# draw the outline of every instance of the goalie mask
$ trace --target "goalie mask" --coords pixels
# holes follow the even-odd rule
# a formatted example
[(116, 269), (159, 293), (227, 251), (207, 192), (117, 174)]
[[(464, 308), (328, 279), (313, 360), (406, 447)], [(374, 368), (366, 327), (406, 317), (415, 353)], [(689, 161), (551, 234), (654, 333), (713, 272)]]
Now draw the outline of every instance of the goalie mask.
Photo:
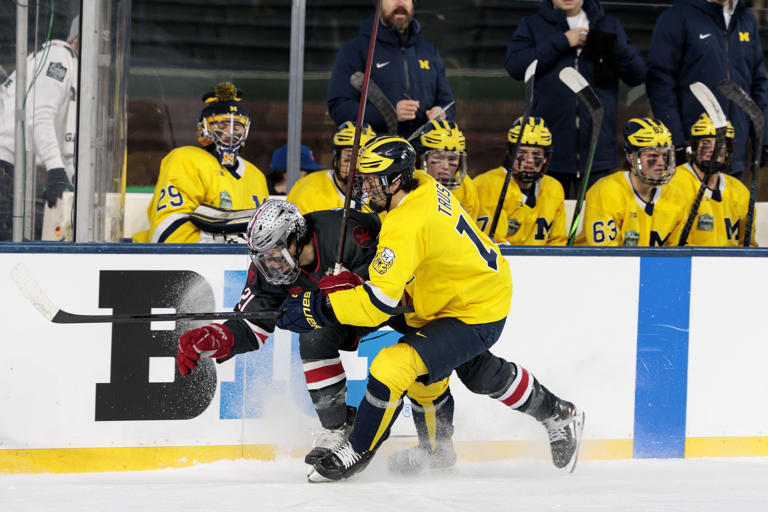
[[(351, 155), (354, 142), (355, 130), (355, 124), (348, 120), (338, 127), (338, 131), (334, 135), (332, 141), (332, 166), (336, 179), (341, 183), (346, 185), (349, 172), (349, 166), (351, 162)], [(359, 144), (359, 148), (363, 147), (377, 135), (368, 123), (364, 123), (361, 128)]]
[(671, 134), (665, 125), (657, 119), (651, 118), (632, 118), (626, 123), (623, 134), (625, 154), (631, 171), (641, 182), (651, 186), (659, 186), (668, 183), (672, 178), (676, 169), (675, 157)]
[(393, 194), (390, 190), (391, 186), (399, 181), (399, 190), (410, 191), (417, 187), (417, 182), (413, 175), (415, 166), (416, 154), (412, 146), (403, 137), (388, 135), (383, 135), (374, 139), (361, 149), (358, 157), (355, 181), (356, 199), (362, 203), (368, 203), (372, 210), (379, 212), (388, 210), (391, 204), (391, 198)]
[(298, 256), (309, 235), (306, 220), (295, 205), (287, 201), (271, 199), (261, 205), (254, 214), (248, 225), (247, 232), (247, 238), (251, 259), (264, 279), (269, 283), (275, 285), (287, 285), (293, 283), (298, 277), (300, 270)]
[(222, 82), (217, 85), (215, 91), (207, 93), (202, 98), (207, 105), (202, 111), (197, 124), (198, 142), (204, 147), (215, 145), (213, 153), (223, 166), (233, 170), (237, 165), (237, 157), (239, 151), (245, 143), (250, 125), (250, 115), (240, 103), (243, 93), (230, 82)]
[[(707, 165), (705, 162), (710, 162), (714, 153), (716, 130), (713, 122), (705, 111), (691, 127), (692, 152), (691, 159), (691, 163), (702, 169)], [(733, 145), (735, 137), (735, 131), (730, 121), (727, 121), (725, 137), (725, 147), (721, 147), (718, 154), (716, 163), (711, 163), (713, 168), (710, 172), (715, 173), (725, 171), (730, 167), (731, 159), (733, 152)]]
[(464, 135), (455, 122), (431, 120), (425, 128), (417, 143), (417, 148), (419, 156), (418, 166), (429, 174), (448, 189), (454, 190), (460, 186), (467, 174), (466, 161), (466, 144)]
[(543, 118), (530, 116), (522, 132), (522, 139), (514, 163), (512, 159), (515, 155), (515, 148), (518, 142), (523, 120), (522, 116), (515, 120), (507, 135), (507, 150), (504, 167), (511, 170), (514, 177), (521, 183), (536, 183), (548, 171), (552, 149), (552, 136)]

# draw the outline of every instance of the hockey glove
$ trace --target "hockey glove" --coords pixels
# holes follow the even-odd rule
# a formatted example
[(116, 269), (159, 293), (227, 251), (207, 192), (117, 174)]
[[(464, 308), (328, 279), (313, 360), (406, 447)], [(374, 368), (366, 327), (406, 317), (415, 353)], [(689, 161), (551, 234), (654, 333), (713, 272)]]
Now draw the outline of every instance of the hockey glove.
[(342, 290), (354, 288), (363, 283), (362, 278), (354, 273), (347, 270), (344, 270), (337, 275), (327, 274), (321, 278), (318, 284), (319, 289), (326, 295)]
[(64, 168), (53, 168), (48, 171), (46, 187), (43, 196), (47, 203), (49, 208), (54, 208), (58, 200), (62, 198), (64, 190), (71, 190), (72, 186), (68, 178)]
[(281, 314), (276, 320), (276, 327), (298, 333), (306, 333), (322, 327), (335, 320), (330, 302), (322, 292), (316, 291), (307, 291), (302, 294), (292, 295), (283, 302), (280, 308)]
[(222, 324), (215, 323), (210, 325), (188, 331), (180, 337), (177, 354), (177, 365), (181, 375), (186, 376), (197, 366), (201, 357), (209, 357), (220, 359), (228, 357), (234, 342), (234, 338), (229, 328)]

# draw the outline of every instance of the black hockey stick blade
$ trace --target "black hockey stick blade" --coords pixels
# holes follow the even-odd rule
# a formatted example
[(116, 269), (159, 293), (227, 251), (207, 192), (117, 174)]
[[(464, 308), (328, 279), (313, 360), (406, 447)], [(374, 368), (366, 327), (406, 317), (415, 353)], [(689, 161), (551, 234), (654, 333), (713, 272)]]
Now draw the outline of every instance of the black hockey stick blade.
[[(537, 67), (538, 60), (534, 59), (527, 67), (524, 75), (525, 93), (525, 100), (521, 126), (520, 131), (512, 159), (512, 166), (516, 160), (530, 113), (534, 97), (534, 79)], [(512, 169), (507, 169), (504, 181), (499, 196), (494, 214), (488, 232), (490, 239), (494, 240), (496, 229), (512, 175)]]
[(580, 190), (568, 235), (567, 246), (573, 245), (581, 217), (583, 205), (598, 141), (603, 118), (603, 108), (597, 96), (584, 77), (575, 69), (575, 68), (567, 67), (562, 69), (559, 75), (560, 80), (577, 95), (579, 99), (585, 105), (589, 112), (592, 123), (592, 127), (589, 152)]
[[(380, 88), (373, 81), (369, 79), (367, 95), (367, 101), (377, 109), (384, 119), (389, 133), (393, 134), (397, 133), (398, 122), (397, 118), (396, 109)], [(350, 77), (350, 84), (359, 91), (361, 91), (364, 79), (364, 73), (359, 71), (354, 73)]]
[(134, 323), (158, 321), (197, 320), (257, 319), (273, 319), (280, 315), (278, 311), (251, 313), (236, 311), (214, 312), (205, 312), (201, 313), (189, 312), (150, 314), (124, 314), (118, 315), (98, 314), (94, 315), (70, 313), (57, 307), (43, 291), (37, 283), (28, 267), (22, 264), (16, 264), (11, 271), (12, 279), (19, 290), (44, 318), (54, 323), (73, 324), (98, 323)]
[(407, 139), (408, 142), (410, 142), (421, 134), (429, 124), (433, 120), (437, 117), (444, 113), (455, 104), (455, 100), (452, 100), (449, 104), (441, 108), (430, 116), (427, 121), (410, 135)]
[[(725, 139), (727, 124), (727, 119), (719, 103), (714, 95), (706, 85), (700, 82), (694, 82), (688, 86), (691, 92), (704, 109), (712, 121), (716, 131), (715, 142), (715, 146), (710, 161), (712, 162), (716, 161), (721, 147)], [(714, 167), (708, 165), (704, 170), (704, 175), (696, 197), (692, 205), (687, 217), (678, 242), (678, 246), (685, 246), (691, 231), (707, 186), (708, 181), (712, 174)]]
[(732, 81), (724, 80), (718, 86), (718, 90), (731, 101), (737, 105), (749, 118), (753, 128), (754, 137), (752, 144), (753, 153), (752, 172), (748, 210), (745, 225), (744, 247), (750, 246), (755, 213), (755, 205), (760, 165), (760, 152), (764, 135), (765, 117), (762, 111), (752, 98), (740, 87)]

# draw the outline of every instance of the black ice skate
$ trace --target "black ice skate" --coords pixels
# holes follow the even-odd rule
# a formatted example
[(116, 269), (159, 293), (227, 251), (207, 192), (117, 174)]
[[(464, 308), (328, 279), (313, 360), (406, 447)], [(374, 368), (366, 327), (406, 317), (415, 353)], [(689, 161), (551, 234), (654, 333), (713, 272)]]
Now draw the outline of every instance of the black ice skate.
[(348, 439), (354, 420), (356, 412), (356, 408), (351, 406), (347, 406), (347, 418), (345, 424), (335, 429), (324, 429), (317, 434), (312, 444), (313, 448), (305, 457), (304, 461), (306, 464), (313, 465), (320, 459), (342, 446)]
[(457, 456), (452, 443), (438, 443), (435, 450), (420, 446), (408, 448), (397, 452), (391, 455), (388, 460), (388, 464), (389, 470), (395, 473), (406, 474), (412, 474), (417, 473), (426, 468), (434, 470), (439, 470), (449, 468), (454, 466), (456, 462)]
[(348, 478), (364, 469), (369, 463), (373, 456), (374, 452), (366, 451), (360, 454), (354, 450), (348, 441), (345, 444), (328, 455), (318, 460), (310, 471), (308, 477), (309, 482), (314, 483), (343, 480)]
[(553, 464), (559, 468), (564, 468), (571, 472), (575, 469), (583, 430), (585, 415), (570, 402), (559, 400), (555, 403), (554, 414), (541, 422), (547, 430), (550, 442)]

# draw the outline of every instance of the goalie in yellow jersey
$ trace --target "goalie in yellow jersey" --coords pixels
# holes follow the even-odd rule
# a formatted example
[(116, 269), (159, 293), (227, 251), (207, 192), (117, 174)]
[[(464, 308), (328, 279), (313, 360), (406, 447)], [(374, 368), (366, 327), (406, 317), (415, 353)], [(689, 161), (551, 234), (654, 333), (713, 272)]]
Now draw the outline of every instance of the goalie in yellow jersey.
[(519, 140), (523, 117), (515, 120), (507, 135), (507, 146), (505, 156), (501, 166), (478, 175), (474, 180), (479, 193), (481, 213), (476, 222), (488, 234), (496, 211), (502, 187), (508, 172), (512, 175), (499, 215), (495, 232), (493, 237), (496, 242), (514, 245), (565, 245), (567, 238), (563, 187), (558, 180), (546, 175), (552, 154), (552, 136), (543, 118), (530, 116), (523, 130), (522, 141), (516, 156), (513, 152)]
[(454, 368), (464, 384), (473, 392), (488, 395), (511, 408), (533, 416), (547, 428), (555, 466), (574, 467), (584, 415), (572, 404), (556, 397), (521, 366), (496, 357), (488, 349), (499, 339), (510, 309), (512, 289), (509, 265), (493, 242), (483, 234), (447, 188), (422, 171), (414, 171), (416, 155), (410, 144), (400, 137), (385, 135), (372, 140), (361, 151), (358, 166), (362, 191), (374, 209), (387, 212), (380, 231), (377, 252), (369, 267), (369, 279), (356, 287), (324, 295), (311, 291), (284, 300), (276, 326), (296, 332), (308, 332), (334, 322), (348, 325), (377, 326), (388, 319), (401, 298), (415, 310), (405, 315), (407, 331), (396, 345), (381, 350), (371, 364), (366, 393), (360, 404), (349, 441), (315, 463), (309, 479), (314, 482), (345, 479), (364, 469), (388, 434), (402, 407), (405, 393), (423, 410), (422, 427), (416, 417), (420, 445), (394, 461), (395, 467), (410, 460), (449, 465), (456, 459), (451, 444), (453, 403), (447, 380)]
[[(702, 113), (700, 117), (691, 127), (692, 154), (689, 162), (680, 162), (672, 181), (692, 204), (706, 175), (703, 169), (706, 165), (713, 165), (706, 188), (687, 242), (692, 246), (744, 246), (745, 226), (749, 205), (749, 190), (737, 179), (726, 173), (730, 168), (735, 132), (732, 124), (728, 121), (724, 145), (718, 153), (717, 161), (710, 163), (714, 150), (716, 133), (714, 124), (706, 113)], [(757, 246), (753, 222), (750, 240), (750, 246)]]
[(163, 158), (154, 194), (147, 211), (150, 226), (149, 230), (135, 235), (134, 240), (138, 242), (195, 243), (200, 242), (244, 242), (248, 222), (258, 206), (269, 198), (266, 178), (259, 169), (238, 155), (248, 135), (251, 117), (241, 103), (242, 92), (229, 82), (217, 84), (216, 90), (203, 96), (204, 106), (197, 125), (199, 147), (187, 146), (176, 148)]
[(477, 190), (471, 177), (467, 176), (467, 164), (466, 141), (463, 133), (455, 122), (432, 120), (427, 125), (414, 146), (418, 153), (417, 167), (423, 170), (451, 191), (457, 198), (472, 219), (476, 219), (480, 211), (480, 204)]
[[(310, 174), (298, 180), (287, 195), (286, 200), (296, 205), (304, 216), (311, 212), (336, 208), (344, 206), (355, 131), (355, 125), (348, 120), (339, 127), (332, 140), (332, 169)], [(359, 144), (361, 148), (376, 135), (368, 123), (362, 125)], [(352, 204), (353, 208), (360, 209), (357, 204)]]
[(675, 173), (675, 155), (670, 132), (662, 122), (653, 118), (633, 118), (626, 123), (623, 134), (625, 152), (629, 170), (616, 172), (597, 181), (587, 192), (584, 221), (576, 242), (582, 245), (605, 246), (677, 246), (687, 216), (688, 201), (674, 184), (669, 183)]

